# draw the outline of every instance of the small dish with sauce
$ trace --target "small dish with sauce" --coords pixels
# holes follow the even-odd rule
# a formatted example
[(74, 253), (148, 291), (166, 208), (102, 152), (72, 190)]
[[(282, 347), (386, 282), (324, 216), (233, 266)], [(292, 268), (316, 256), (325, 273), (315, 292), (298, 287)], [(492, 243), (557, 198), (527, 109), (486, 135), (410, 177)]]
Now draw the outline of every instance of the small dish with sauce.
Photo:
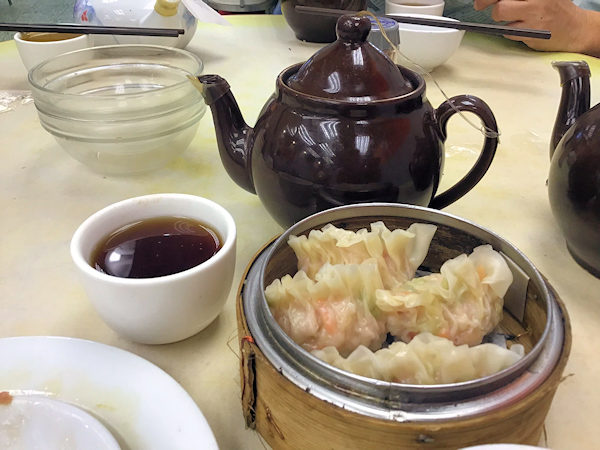
[(235, 266), (236, 230), (233, 218), (223, 207), (205, 198), (183, 194), (153, 194), (125, 200), (111, 205), (97, 212), (84, 221), (74, 233), (70, 246), (71, 254), (89, 298), (99, 314), (108, 325), (119, 334), (135, 342), (150, 344), (162, 344), (174, 342), (190, 337), (208, 326), (220, 313), (230, 292)]
[(38, 64), (58, 55), (72, 51), (84, 49), (91, 46), (90, 36), (86, 34), (56, 33), (30, 32), (24, 33), (19, 32), (14, 35), (14, 40), (21, 59), (26, 69), (29, 70)]

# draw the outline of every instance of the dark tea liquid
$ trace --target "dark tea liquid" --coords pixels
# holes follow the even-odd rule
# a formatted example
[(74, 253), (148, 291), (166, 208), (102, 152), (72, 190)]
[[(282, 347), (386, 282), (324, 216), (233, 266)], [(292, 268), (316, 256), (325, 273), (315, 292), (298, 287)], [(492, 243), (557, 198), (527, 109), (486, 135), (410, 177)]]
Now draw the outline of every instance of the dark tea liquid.
[(200, 264), (215, 255), (222, 245), (221, 240), (215, 231), (193, 219), (178, 217), (159, 217), (144, 220), (127, 225), (113, 232), (101, 241), (92, 254), (91, 265), (99, 271), (113, 276), (125, 278), (151, 278), (169, 275), (184, 271)]

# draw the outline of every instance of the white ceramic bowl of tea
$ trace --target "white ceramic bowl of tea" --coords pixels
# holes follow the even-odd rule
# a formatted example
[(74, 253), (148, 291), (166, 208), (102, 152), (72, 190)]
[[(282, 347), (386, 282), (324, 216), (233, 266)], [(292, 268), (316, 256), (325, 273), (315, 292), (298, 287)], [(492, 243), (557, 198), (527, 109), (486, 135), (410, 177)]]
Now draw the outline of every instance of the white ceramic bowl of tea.
[(385, 14), (408, 14), (412, 15), (417, 14), (425, 14), (438, 16), (442, 16), (444, 11), (445, 3), (443, 0), (385, 0)]
[(91, 46), (90, 36), (86, 34), (54, 33), (37, 32), (23, 33), (19, 32), (14, 35), (14, 39), (18, 52), (23, 63), (28, 71), (38, 64), (61, 54), (76, 50), (80, 50)]
[[(91, 215), (76, 230), (71, 241), (70, 251), (86, 292), (93, 305), (106, 324), (123, 337), (135, 342), (150, 344), (163, 344), (179, 341), (194, 335), (209, 325), (221, 312), (230, 292), (235, 268), (236, 240), (236, 227), (233, 219), (226, 209), (212, 201), (201, 197), (183, 194), (153, 194), (125, 200), (111, 205)], [(155, 222), (157, 218), (181, 218), (201, 225), (218, 236), (220, 243), (218, 250), (204, 261), (187, 269), (173, 273), (172, 271), (178, 263), (166, 253), (160, 255), (158, 263), (168, 266), (164, 275), (145, 277), (152, 270), (139, 265), (147, 259), (145, 251), (152, 247), (143, 247), (138, 240), (133, 246), (124, 243), (119, 252), (110, 251), (103, 254), (100, 250), (106, 247), (106, 239), (125, 227), (138, 224), (138, 239), (145, 233), (150, 237), (147, 224)], [(113, 275), (103, 266), (97, 269), (99, 261), (116, 261), (120, 258), (137, 261), (137, 279), (122, 273), (118, 276)], [(124, 247), (132, 251), (123, 252)]]

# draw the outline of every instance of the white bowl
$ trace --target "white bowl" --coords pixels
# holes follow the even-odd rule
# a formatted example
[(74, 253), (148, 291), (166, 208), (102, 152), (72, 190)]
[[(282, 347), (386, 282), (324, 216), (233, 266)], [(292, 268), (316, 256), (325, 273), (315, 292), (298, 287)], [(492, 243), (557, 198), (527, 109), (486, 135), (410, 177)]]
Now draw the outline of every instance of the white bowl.
[[(399, 30), (400, 40), (399, 49), (402, 55), (428, 72), (443, 64), (453, 55), (460, 45), (465, 31), (448, 28), (408, 24), (399, 23)], [(458, 21), (451, 18), (420, 14), (393, 14), (396, 16), (406, 16), (428, 18), (449, 21)]]
[[(24, 34), (19, 32), (14, 35), (14, 39), (18, 52), (23, 63), (28, 71), (38, 64), (61, 54), (90, 47), (91, 40), (88, 34), (78, 35), (65, 39), (45, 41), (41, 42), (24, 39)], [(37, 35), (55, 36), (59, 33), (34, 33)], [(65, 37), (69, 35), (62, 34), (61, 36)]]
[[(236, 228), (233, 218), (223, 207), (207, 199), (191, 195), (179, 194), (154, 194), (125, 200), (111, 205), (97, 212), (84, 221), (75, 232), (70, 245), (71, 254), (89, 298), (99, 314), (107, 324), (119, 334), (133, 341), (148, 344), (161, 344), (179, 341), (197, 333), (209, 325), (220, 313), (227, 299), (232, 283), (235, 265), (236, 241)], [(98, 271), (91, 264), (92, 255), (98, 244), (110, 234), (128, 224), (147, 219), (166, 216), (178, 216), (197, 220), (217, 232), (222, 241), (222, 246), (215, 255), (199, 265), (178, 273), (152, 278), (121, 278)]]
[(444, 11), (445, 3), (443, 0), (385, 0), (385, 14), (408, 14), (412, 15), (417, 14), (425, 14), (429, 15), (442, 16)]

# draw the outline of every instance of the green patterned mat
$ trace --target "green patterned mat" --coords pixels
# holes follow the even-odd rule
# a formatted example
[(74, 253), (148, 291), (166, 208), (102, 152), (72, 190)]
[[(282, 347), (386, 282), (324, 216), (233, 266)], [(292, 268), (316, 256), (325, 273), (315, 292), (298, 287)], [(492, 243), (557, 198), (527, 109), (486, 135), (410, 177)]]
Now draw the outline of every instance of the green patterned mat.
[[(12, 4), (11, 6), (7, 0), (0, 0), (0, 21), (7, 23), (58, 23), (73, 22), (73, 7), (76, 0), (11, 0)], [(14, 34), (13, 32), (0, 32), (0, 41), (11, 40)]]

